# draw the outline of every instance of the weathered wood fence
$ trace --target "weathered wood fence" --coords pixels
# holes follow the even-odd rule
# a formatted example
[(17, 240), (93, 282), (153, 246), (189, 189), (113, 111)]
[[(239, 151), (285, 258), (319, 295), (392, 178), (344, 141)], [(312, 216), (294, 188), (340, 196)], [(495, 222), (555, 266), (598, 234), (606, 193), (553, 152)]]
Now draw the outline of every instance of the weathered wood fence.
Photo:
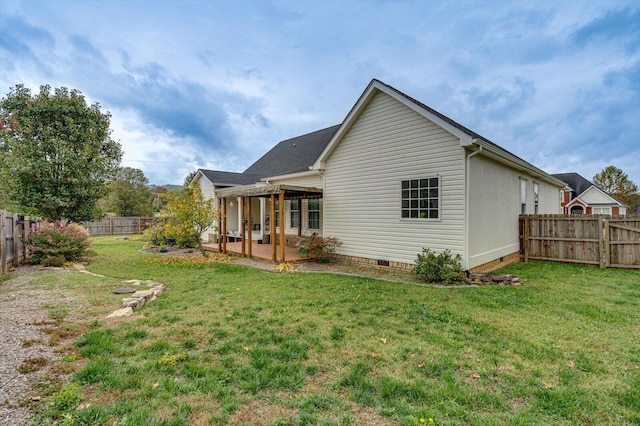
[(640, 269), (640, 215), (627, 216), (563, 215), (521, 215), (520, 220), (520, 242), (521, 256), (525, 261), (532, 260), (554, 261), (596, 265), (600, 267), (633, 268)]
[(107, 217), (98, 221), (83, 222), (82, 225), (88, 231), (90, 235), (108, 235), (131, 234), (140, 234), (156, 223), (156, 218), (152, 217)]
[(0, 209), (0, 274), (6, 274), (10, 266), (16, 265), (27, 258), (27, 252), (23, 240), (26, 232), (30, 228), (32, 221), (27, 217)]

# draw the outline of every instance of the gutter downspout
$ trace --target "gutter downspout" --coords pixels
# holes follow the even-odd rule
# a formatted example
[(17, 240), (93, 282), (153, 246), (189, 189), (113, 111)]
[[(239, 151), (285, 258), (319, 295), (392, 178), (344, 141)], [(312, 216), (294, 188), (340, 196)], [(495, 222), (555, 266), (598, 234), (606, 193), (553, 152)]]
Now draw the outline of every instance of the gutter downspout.
[(470, 175), (471, 165), (471, 158), (483, 151), (483, 146), (478, 144), (478, 139), (474, 138), (471, 143), (479, 148), (466, 156), (465, 167), (465, 175), (466, 180), (465, 185), (465, 209), (464, 232), (464, 267), (467, 272), (469, 269), (469, 249), (470, 237), (469, 233), (470, 209), (470, 185), (471, 179)]

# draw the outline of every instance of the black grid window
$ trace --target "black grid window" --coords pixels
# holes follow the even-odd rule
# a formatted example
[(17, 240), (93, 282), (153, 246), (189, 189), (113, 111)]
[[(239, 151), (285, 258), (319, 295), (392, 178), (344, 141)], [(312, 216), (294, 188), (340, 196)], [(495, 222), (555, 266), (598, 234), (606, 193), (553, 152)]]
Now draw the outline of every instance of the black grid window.
[(291, 200), (290, 205), (290, 227), (295, 228), (299, 227), (298, 226), (299, 220), (298, 222), (299, 216), (299, 201), (297, 200)]
[(440, 219), (440, 202), (439, 177), (432, 178), (403, 180), (401, 186), (401, 204), (402, 202), (401, 215), (402, 218), (435, 219)]
[(309, 199), (308, 202), (308, 225), (309, 229), (320, 229), (320, 199)]

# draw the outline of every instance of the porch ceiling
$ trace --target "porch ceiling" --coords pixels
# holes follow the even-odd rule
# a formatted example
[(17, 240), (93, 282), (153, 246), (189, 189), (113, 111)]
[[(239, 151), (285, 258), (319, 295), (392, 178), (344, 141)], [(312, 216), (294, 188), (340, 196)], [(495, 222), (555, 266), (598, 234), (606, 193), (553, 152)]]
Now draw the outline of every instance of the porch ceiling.
[(322, 189), (311, 187), (305, 187), (282, 184), (257, 184), (255, 185), (237, 186), (224, 189), (220, 189), (216, 191), (219, 198), (252, 197), (267, 197), (273, 195), (279, 195), (283, 190), (285, 200), (306, 199), (317, 199), (322, 198)]

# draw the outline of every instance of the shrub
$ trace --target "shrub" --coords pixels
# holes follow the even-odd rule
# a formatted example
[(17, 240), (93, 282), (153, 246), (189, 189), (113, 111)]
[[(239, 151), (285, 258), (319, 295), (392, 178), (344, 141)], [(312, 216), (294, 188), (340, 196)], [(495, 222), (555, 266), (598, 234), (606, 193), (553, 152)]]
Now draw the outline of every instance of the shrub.
[(422, 281), (426, 283), (439, 283), (448, 285), (461, 282), (462, 276), (461, 255), (452, 256), (449, 250), (437, 254), (433, 251), (425, 248), (422, 254), (418, 254), (413, 272)]
[[(46, 221), (39, 225), (34, 225), (27, 234), (25, 239), (26, 247), (30, 254), (30, 261), (35, 264), (39, 264), (50, 258), (60, 258), (70, 262), (85, 259), (89, 254), (89, 234), (83, 227), (77, 224), (73, 223), (68, 224), (60, 221), (52, 222)], [(50, 262), (59, 263), (59, 259), (57, 260), (52, 259)]]
[(166, 239), (164, 229), (165, 228), (157, 225), (147, 229), (144, 233), (146, 241), (150, 244), (155, 246), (159, 246), (162, 244), (166, 244)]
[(310, 240), (307, 247), (308, 255), (316, 261), (322, 263), (326, 263), (330, 261), (335, 253), (337, 247), (342, 246), (342, 241), (334, 237), (329, 237), (325, 238), (319, 237), (315, 237)]

